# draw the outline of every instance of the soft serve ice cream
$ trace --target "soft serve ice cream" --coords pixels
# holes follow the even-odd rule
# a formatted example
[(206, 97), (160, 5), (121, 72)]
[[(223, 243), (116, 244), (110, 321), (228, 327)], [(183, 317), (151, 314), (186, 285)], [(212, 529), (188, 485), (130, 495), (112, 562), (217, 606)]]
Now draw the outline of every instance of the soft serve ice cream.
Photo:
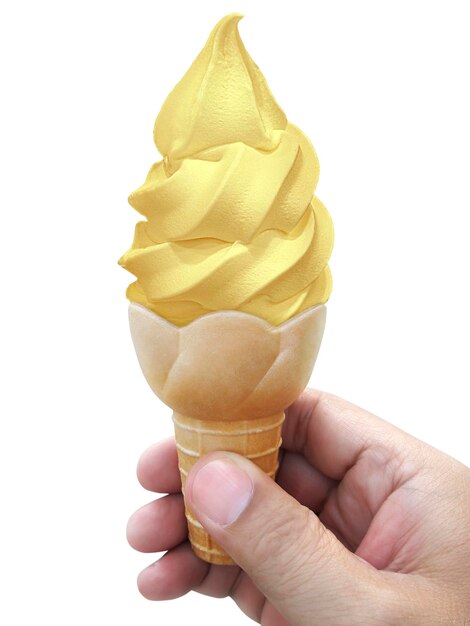
[(333, 225), (326, 209), (314, 194), (320, 168), (314, 149), (304, 134), (287, 120), (271, 93), (262, 74), (245, 49), (238, 32), (239, 15), (228, 15), (216, 25), (205, 46), (188, 71), (167, 98), (156, 120), (154, 134), (156, 146), (164, 159), (152, 166), (143, 186), (130, 195), (129, 203), (147, 219), (137, 224), (133, 244), (118, 262), (138, 278), (128, 288), (127, 297), (181, 327), (202, 315), (219, 310), (236, 310), (253, 314), (277, 326), (307, 308), (327, 301), (331, 291), (331, 276), (328, 263), (333, 243)]

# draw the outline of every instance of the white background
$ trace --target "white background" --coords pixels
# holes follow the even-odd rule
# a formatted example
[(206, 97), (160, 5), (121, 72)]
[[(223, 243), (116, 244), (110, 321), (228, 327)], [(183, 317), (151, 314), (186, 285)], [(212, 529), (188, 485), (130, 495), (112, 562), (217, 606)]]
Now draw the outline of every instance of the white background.
[(126, 204), (127, 195), (142, 183), (151, 164), (159, 158), (152, 142), (153, 122), (164, 99), (194, 59), (217, 20), (232, 10), (247, 14), (239, 28), (246, 45), (290, 119), (306, 132), (317, 149), (322, 169), (317, 193), (332, 213), (337, 239), (331, 263), (334, 283), (325, 338), (312, 383), (359, 403), (468, 464), (470, 313), (469, 285), (470, 131), (468, 4), (463, 1), (311, 1), (107, 1), (53, 2), (6, 2), (0, 21), (2, 112), (0, 117), (2, 296), (1, 352), (2, 370), (0, 455), (2, 488), (0, 556), (3, 623), (10, 625), (166, 624), (190, 617), (192, 625), (247, 624), (230, 600), (215, 600), (193, 594), (174, 602), (152, 603), (140, 598), (134, 577), (153, 557), (132, 552), (125, 541), (125, 523), (133, 510), (150, 499), (135, 480), (135, 464), (141, 451), (154, 441), (171, 434), (170, 411), (155, 398), (141, 375), (128, 332), (125, 288), (131, 277), (115, 263), (130, 243), (137, 214)]

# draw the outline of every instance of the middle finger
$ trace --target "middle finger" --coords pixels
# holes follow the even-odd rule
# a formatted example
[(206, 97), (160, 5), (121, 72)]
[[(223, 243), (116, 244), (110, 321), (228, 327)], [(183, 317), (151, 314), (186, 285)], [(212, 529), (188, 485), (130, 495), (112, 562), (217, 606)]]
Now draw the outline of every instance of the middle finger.
[(184, 512), (183, 496), (174, 494), (158, 499), (138, 509), (130, 518), (127, 527), (127, 538), (129, 543), (134, 549), (145, 553), (166, 551), (182, 543), (187, 538), (187, 527)]

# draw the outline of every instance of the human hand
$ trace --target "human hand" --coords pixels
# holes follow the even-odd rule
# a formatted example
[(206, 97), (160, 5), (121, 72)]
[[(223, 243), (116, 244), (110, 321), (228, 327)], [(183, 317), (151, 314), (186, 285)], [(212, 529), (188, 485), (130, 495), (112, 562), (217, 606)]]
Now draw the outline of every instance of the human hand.
[(158, 561), (140, 573), (137, 585), (146, 598), (157, 600), (175, 598), (193, 590), (216, 597), (231, 596), (246, 615), (266, 626), (466, 625), (470, 623), (470, 470), (460, 463), (363, 410), (333, 396), (308, 390), (286, 412), (277, 484), (246, 459), (228, 452), (211, 453), (198, 461), (187, 478), (186, 495), (191, 508), (204, 527), (241, 567), (210, 565), (195, 556), (188, 542), (175, 445), (172, 439), (149, 448), (139, 460), (138, 477), (142, 485), (153, 492), (170, 494), (139, 509), (128, 523), (128, 542), (141, 552), (169, 551)]

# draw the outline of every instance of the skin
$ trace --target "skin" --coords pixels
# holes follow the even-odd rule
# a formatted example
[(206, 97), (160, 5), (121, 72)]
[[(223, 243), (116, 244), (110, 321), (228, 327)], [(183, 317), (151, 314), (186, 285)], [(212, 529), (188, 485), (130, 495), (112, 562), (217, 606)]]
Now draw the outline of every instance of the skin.
[[(128, 540), (132, 547), (142, 552), (168, 551), (162, 558), (142, 571), (138, 578), (139, 591), (150, 600), (165, 600), (181, 596), (192, 590), (215, 597), (231, 596), (244, 613), (264, 626), (466, 625), (470, 623), (470, 470), (462, 464), (360, 408), (331, 395), (308, 389), (286, 412), (277, 485), (249, 461), (231, 453), (213, 453), (199, 460), (187, 477), (186, 494), (192, 510), (214, 539), (223, 546), (240, 566), (212, 566), (197, 558), (189, 547), (174, 440), (163, 441), (146, 450), (138, 463), (138, 479), (146, 490), (166, 495), (139, 509), (128, 522)], [(214, 520), (214, 510), (222, 506), (224, 486), (236, 484), (239, 479), (251, 488), (238, 509)]]

